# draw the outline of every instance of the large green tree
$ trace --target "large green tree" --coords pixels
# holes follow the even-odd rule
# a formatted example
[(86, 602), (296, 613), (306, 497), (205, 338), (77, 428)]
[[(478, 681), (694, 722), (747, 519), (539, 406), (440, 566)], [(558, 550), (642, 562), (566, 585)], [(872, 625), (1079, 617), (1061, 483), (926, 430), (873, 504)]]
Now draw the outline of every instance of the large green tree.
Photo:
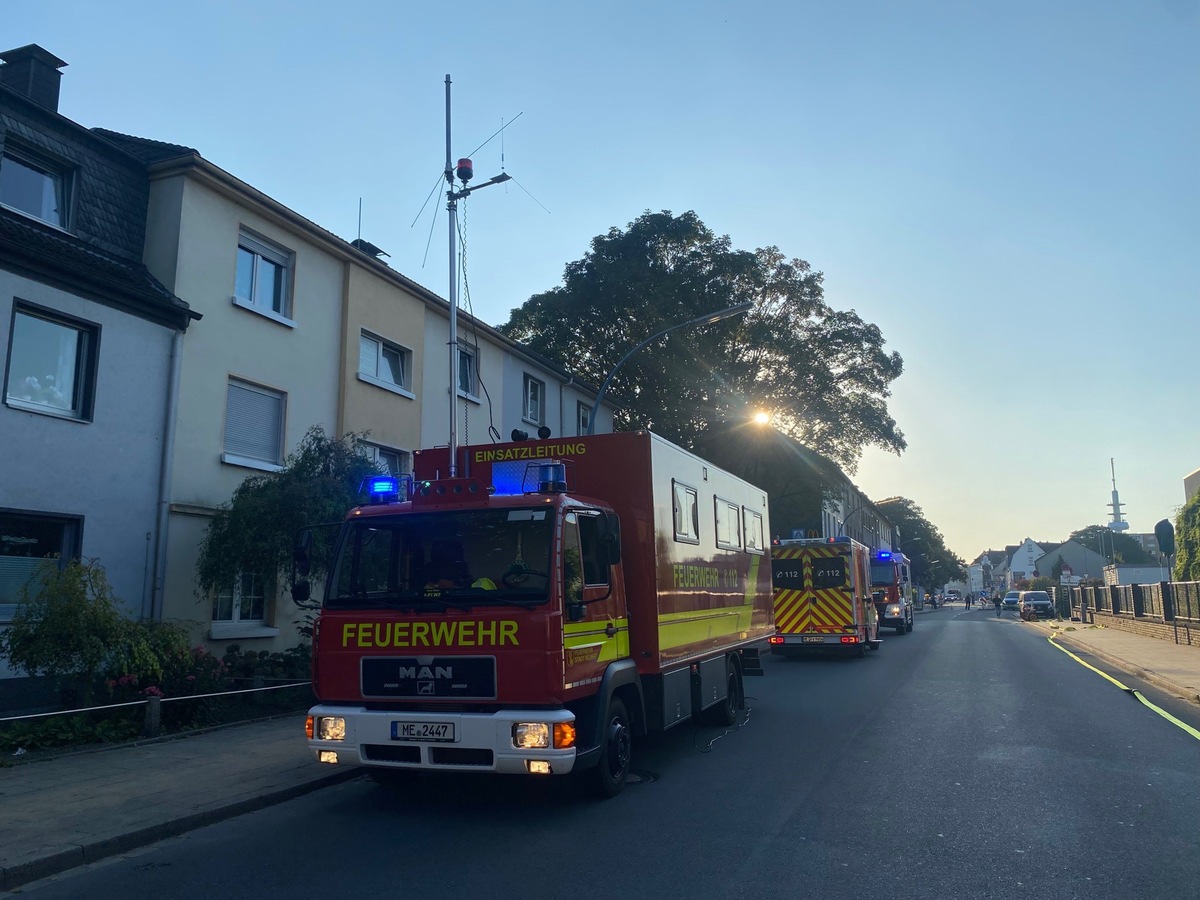
[(1068, 538), (1098, 553), (1111, 562), (1134, 565), (1143, 565), (1156, 562), (1140, 543), (1127, 535), (1112, 530), (1102, 525), (1091, 525), (1071, 533)]
[(852, 312), (832, 309), (823, 299), (822, 276), (801, 259), (787, 259), (775, 246), (751, 252), (733, 249), (729, 238), (715, 236), (692, 211), (677, 216), (666, 211), (644, 214), (623, 230), (615, 227), (593, 239), (588, 253), (566, 266), (562, 285), (534, 296), (514, 311), (500, 330), (599, 386), (622, 356), (640, 341), (668, 327), (747, 301), (755, 305), (746, 316), (672, 333), (631, 358), (616, 374), (610, 389), (618, 405), (617, 428), (646, 427), (686, 447), (711, 428), (745, 420), (752, 411), (769, 411), (776, 428), (854, 472), (862, 449), (873, 445), (899, 454), (906, 446), (902, 433), (886, 408), (892, 382), (902, 373), (902, 357), (886, 351), (881, 331)]
[(939, 588), (952, 581), (965, 580), (967, 573), (965, 561), (947, 547), (940, 531), (928, 520), (919, 506), (910, 499), (902, 497), (895, 497), (876, 502), (876, 506), (885, 517), (900, 529), (900, 548), (910, 558), (913, 581), (927, 588)]

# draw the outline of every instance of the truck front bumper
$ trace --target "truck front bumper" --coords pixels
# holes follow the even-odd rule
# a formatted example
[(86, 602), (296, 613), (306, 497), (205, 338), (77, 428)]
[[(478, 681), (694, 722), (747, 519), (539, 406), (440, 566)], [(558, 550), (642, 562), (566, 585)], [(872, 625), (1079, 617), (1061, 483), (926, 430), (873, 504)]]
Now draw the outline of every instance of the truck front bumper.
[[(514, 726), (523, 723), (546, 723), (553, 743), (554, 724), (574, 723), (575, 715), (567, 710), (501, 710), (489, 713), (403, 712), (370, 710), (354, 706), (319, 705), (308, 711), (313, 720), (313, 736), (307, 743), (317, 762), (348, 765), (415, 770), (489, 772), (500, 774), (567, 774), (574, 768), (577, 754), (575, 746), (566, 749), (518, 747), (514, 745)], [(435, 739), (420, 735), (441, 735)]]

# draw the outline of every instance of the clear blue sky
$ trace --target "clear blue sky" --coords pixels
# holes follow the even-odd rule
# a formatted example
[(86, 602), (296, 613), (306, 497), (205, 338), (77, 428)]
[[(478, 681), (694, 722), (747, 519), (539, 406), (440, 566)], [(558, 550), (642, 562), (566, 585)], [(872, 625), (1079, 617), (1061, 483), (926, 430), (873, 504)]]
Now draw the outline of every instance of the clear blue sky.
[(345, 238), (355, 238), (362, 197), (362, 236), (388, 251), (396, 269), (446, 295), (446, 213), (440, 211), (425, 260), (435, 200), (410, 228), (439, 176), (445, 157), (444, 75), (454, 81), (454, 156), (466, 155), (520, 113), (504, 135), (473, 155), (479, 180), (506, 169), (517, 182), (482, 191), (465, 204), (468, 276), (474, 314), (496, 325), (529, 296), (558, 285), (565, 263), (583, 256), (592, 237), (650, 210), (693, 211), (742, 250), (773, 244), (824, 272), (827, 301), (876, 323), (907, 364), (889, 404), (910, 445), (901, 458), (868, 451), (854, 480), (875, 500), (899, 494), (914, 499), (964, 558), (1023, 539), (1059, 540), (1075, 529), (1107, 520), (1111, 456), (1132, 529), (1146, 532), (1183, 502), (1182, 478), (1200, 465), (1200, 2), (1194, 0), (982, 0), (978, 2), (567, 2), (451, 3), (220, 0), (186, 5), (134, 0), (43, 0), (4, 4), (2, 49), (36, 42), (66, 61), (60, 111), (81, 123), (193, 146), (214, 163)]

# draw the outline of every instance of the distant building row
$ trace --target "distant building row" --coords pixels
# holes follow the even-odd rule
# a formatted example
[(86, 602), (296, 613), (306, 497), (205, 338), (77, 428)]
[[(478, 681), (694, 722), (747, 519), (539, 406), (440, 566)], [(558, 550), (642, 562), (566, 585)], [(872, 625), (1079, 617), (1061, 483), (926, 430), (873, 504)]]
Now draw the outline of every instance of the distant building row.
[[(1004, 593), (1020, 581), (1043, 577), (1068, 585), (1088, 580), (1100, 580), (1107, 584), (1155, 582), (1166, 578), (1165, 564), (1137, 566), (1113, 565), (1102, 555), (1073, 540), (1059, 543), (1039, 542), (1027, 538), (1019, 544), (1006, 546), (1002, 551), (986, 550), (968, 565), (967, 590), (973, 593)], [(1155, 535), (1125, 533), (1125, 537), (1138, 541), (1146, 552), (1154, 559), (1162, 559)]]

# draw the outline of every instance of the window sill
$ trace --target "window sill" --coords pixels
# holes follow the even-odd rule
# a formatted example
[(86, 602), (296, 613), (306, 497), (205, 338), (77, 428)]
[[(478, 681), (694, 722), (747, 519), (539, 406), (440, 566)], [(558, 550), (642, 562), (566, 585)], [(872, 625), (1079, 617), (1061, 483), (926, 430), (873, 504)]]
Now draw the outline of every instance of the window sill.
[(59, 410), (39, 404), (6, 396), (5, 403), (8, 407), (53, 418), (85, 424), (90, 424), (91, 419), (82, 417), (70, 411), (64, 410)]
[(68, 228), (49, 221), (18, 207), (8, 205), (4, 203), (0, 203), (0, 207), (6, 210), (14, 213), (45, 226), (67, 235), (74, 233)]
[(212, 622), (210, 628), (210, 639), (216, 640), (233, 639), (240, 639), (273, 638), (279, 635), (281, 629), (252, 622), (245, 623), (237, 622)]
[(234, 295), (231, 299), (232, 304), (247, 311), (271, 320), (290, 329), (294, 329), (297, 326), (295, 321), (272, 310), (266, 309)]
[(412, 400), (416, 399), (415, 394), (405, 388), (364, 373), (356, 373), (358, 380)]
[(220, 457), (222, 463), (269, 472), (279, 472), (283, 470), (283, 466), (265, 461), (247, 457), (240, 456), (223, 452)]
[(522, 422), (536, 428), (540, 428), (544, 423), (540, 421), (524, 416), (522, 416)]
[(458, 397), (474, 404), (479, 405), (481, 402), (479, 396), (466, 393), (460, 389), (457, 393)]

